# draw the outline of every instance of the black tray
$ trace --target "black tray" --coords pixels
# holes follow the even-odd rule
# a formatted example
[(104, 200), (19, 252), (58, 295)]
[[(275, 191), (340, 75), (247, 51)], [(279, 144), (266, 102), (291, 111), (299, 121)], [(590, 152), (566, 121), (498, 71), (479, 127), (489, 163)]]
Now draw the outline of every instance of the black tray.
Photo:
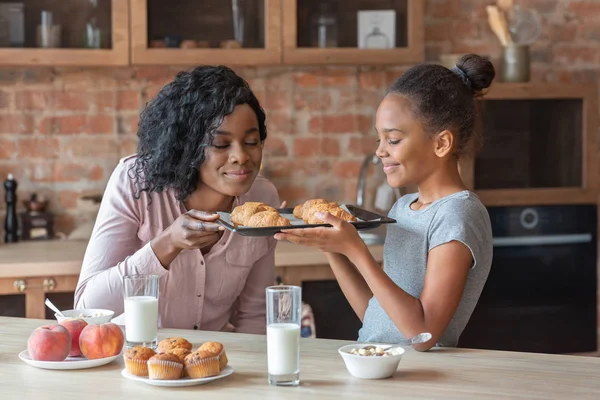
[[(229, 230), (244, 236), (251, 236), (260, 237), (271, 236), (283, 230), (292, 229), (300, 229), (318, 227), (331, 227), (331, 224), (306, 224), (300, 219), (293, 217), (293, 208), (277, 209), (281, 215), (287, 218), (292, 222), (292, 226), (278, 227), (258, 227), (236, 226), (230, 221), (230, 213), (219, 212), (220, 217), (217, 222)], [(343, 207), (356, 217), (359, 221), (350, 223), (359, 231), (374, 229), (384, 224), (395, 223), (395, 220), (379, 214), (351, 205), (344, 205)]]

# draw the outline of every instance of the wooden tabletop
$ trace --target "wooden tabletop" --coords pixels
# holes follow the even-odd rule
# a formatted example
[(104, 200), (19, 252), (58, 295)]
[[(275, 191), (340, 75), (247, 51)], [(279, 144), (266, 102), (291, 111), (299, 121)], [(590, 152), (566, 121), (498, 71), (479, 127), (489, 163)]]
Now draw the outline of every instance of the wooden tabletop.
[(408, 398), (431, 399), (600, 399), (600, 358), (588, 357), (519, 353), (461, 349), (442, 349), (421, 353), (408, 349), (393, 377), (382, 380), (363, 380), (352, 377), (347, 371), (336, 349), (351, 342), (317, 339), (301, 339), (301, 385), (295, 388), (270, 386), (267, 381), (265, 336), (199, 331), (160, 330), (159, 339), (176, 335), (186, 338), (196, 345), (209, 340), (223, 342), (228, 355), (229, 365), (235, 370), (231, 376), (204, 385), (185, 388), (160, 388), (128, 380), (119, 374), (124, 367), (121, 359), (105, 366), (86, 370), (66, 371), (54, 371), (38, 369), (22, 362), (16, 355), (25, 348), (28, 336), (33, 329), (50, 321), (0, 317), (0, 391), (2, 399), (80, 399), (86, 393), (93, 393), (93, 399), (224, 399), (316, 399), (325, 398), (358, 399)]
[[(79, 275), (83, 258), (88, 241), (62, 240), (53, 240), (51, 241), (31, 241), (0, 245), (0, 278), (5, 278), (66, 275)], [(275, 267), (313, 266), (327, 264), (324, 254), (318, 250), (285, 242), (279, 242), (276, 247), (275, 262)], [(383, 258), (383, 245), (374, 245), (369, 248), (375, 259), (380, 263)]]

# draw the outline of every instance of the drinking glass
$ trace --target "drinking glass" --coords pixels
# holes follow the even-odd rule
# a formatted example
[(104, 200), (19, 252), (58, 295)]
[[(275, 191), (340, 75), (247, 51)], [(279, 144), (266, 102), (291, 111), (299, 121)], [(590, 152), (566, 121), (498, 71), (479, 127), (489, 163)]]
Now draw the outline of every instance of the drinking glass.
[(266, 287), (266, 296), (267, 346), (268, 378), (270, 384), (278, 386), (299, 386), (299, 348), (301, 325), (301, 288), (297, 286), (281, 286)]
[(128, 348), (139, 346), (149, 347), (155, 349), (157, 345), (158, 321), (159, 275), (130, 275), (124, 277), (124, 294), (125, 328), (126, 344)]

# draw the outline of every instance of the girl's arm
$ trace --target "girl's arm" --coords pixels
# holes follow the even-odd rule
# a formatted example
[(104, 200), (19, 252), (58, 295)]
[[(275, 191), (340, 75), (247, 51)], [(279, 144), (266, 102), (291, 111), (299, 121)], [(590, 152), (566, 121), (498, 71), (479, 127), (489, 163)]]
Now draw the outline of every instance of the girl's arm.
[(349, 260), (346, 256), (336, 253), (325, 253), (326, 257), (339, 284), (341, 289), (354, 311), (362, 322), (369, 300), (373, 297), (373, 293), (365, 280), (359, 271)]
[(467, 246), (457, 241), (450, 242), (433, 248), (429, 253), (424, 285), (420, 298), (416, 298), (408, 294), (394, 283), (377, 264), (369, 252), (362, 249), (357, 249), (351, 253), (349, 258), (356, 266), (373, 292), (373, 294), (392, 321), (405, 338), (409, 338), (421, 332), (428, 332), (432, 333), (432, 339), (426, 343), (413, 346), (420, 351), (425, 351), (433, 347), (442, 335), (453, 316), (460, 302), (470, 268), (473, 262), (471, 252)]

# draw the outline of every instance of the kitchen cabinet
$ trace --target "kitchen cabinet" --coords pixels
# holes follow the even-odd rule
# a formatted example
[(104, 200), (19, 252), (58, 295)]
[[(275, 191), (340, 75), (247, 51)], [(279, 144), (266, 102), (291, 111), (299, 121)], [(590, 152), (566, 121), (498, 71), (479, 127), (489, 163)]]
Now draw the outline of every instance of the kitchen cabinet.
[[(116, 66), (129, 64), (129, 5), (127, 0), (90, 0), (86, 1), (60, 0), (10, 0), (10, 4), (0, 1), (0, 66)], [(46, 22), (42, 26), (42, 19)]]
[[(344, 2), (312, 0), (282, 0), (283, 8), (283, 64), (325, 64), (329, 65), (342, 64), (410, 64), (424, 61), (424, 12), (425, 2), (418, 0), (370, 0), (366, 1), (350, 0)], [(379, 11), (371, 14), (359, 17), (359, 11)], [(395, 24), (388, 23), (387, 16), (391, 11)]]
[[(131, 0), (131, 59), (133, 65), (189, 65), (208, 64), (249, 65), (279, 64), (281, 60), (281, 4), (279, 0), (242, 0), (234, 2), (230, 1), (210, 0), (201, 2), (190, 0), (178, 1), (176, 6), (171, 2), (160, 0)], [(236, 2), (238, 7), (231, 7)]]
[(514, 84), (494, 83), (481, 102), (482, 127), (485, 143), (482, 152), (473, 159), (461, 161), (461, 173), (467, 186), (476, 192), (486, 206), (495, 206), (598, 203), (598, 173), (596, 137), (598, 104), (596, 88), (592, 86), (543, 84)]
[(49, 276), (25, 277), (18, 277), (20, 276), (0, 278), (0, 305), (6, 308), (6, 312), (2, 312), (3, 315), (7, 313), (12, 316), (43, 319), (48, 318), (54, 318), (52, 311), (47, 312), (44, 302), (47, 296), (59, 309), (71, 309), (73, 305), (73, 293), (76, 287), (78, 276)]

